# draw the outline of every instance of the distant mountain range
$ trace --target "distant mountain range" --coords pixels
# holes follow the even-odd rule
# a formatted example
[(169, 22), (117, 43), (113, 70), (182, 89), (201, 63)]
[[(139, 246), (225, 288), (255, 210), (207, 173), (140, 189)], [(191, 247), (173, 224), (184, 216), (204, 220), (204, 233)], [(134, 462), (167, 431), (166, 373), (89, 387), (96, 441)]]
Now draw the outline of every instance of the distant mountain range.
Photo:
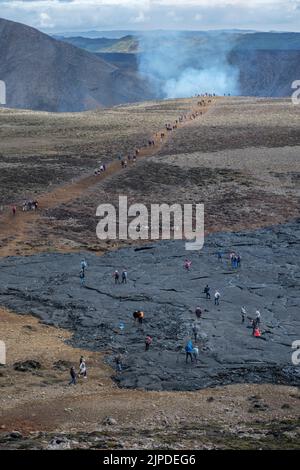
[[(278, 33), (242, 32), (225, 31), (219, 32), (189, 32), (169, 33), (165, 31), (160, 33), (160, 37), (164, 38), (169, 37), (169, 41), (173, 41), (175, 46), (177, 42), (186, 42), (188, 47), (202, 47), (208, 43), (214, 41), (214, 38), (222, 36), (225, 40), (229, 42), (233, 51), (240, 50), (248, 51), (249, 50), (274, 50), (272, 51), (284, 50), (288, 51), (293, 50), (300, 50), (300, 33)], [(124, 53), (143, 52), (143, 43), (145, 38), (154, 36), (149, 33), (138, 35), (127, 34), (121, 37), (113, 38), (101, 37), (95, 38), (91, 38), (78, 35), (73, 37), (66, 37), (60, 36), (56, 38), (91, 52)]]
[(118, 39), (128, 35), (138, 36), (142, 33), (138, 31), (125, 30), (99, 31), (91, 30), (93, 31), (89, 31), (81, 32), (80, 31), (74, 32), (63, 32), (52, 34), (50, 35), (56, 39), (73, 37), (77, 37), (92, 38), (97, 39), (99, 38)]
[(124, 71), (85, 50), (55, 39), (32, 28), (22, 24), (0, 19), (0, 80), (6, 81), (7, 97), (7, 106), (12, 107), (51, 111), (80, 111), (130, 102), (153, 98), (153, 94), (146, 81), (140, 78), (138, 74)]
[[(101, 30), (103, 31), (91, 30), (93, 31), (61, 32), (52, 34), (53, 37), (58, 38), (65, 37), (63, 38), (77, 37), (92, 38), (96, 39), (100, 38), (119, 39), (123, 37), (128, 35), (141, 37), (142, 36), (154, 36), (159, 35), (163, 32), (166, 32), (166, 30), (150, 30), (146, 31), (138, 30)], [(184, 31), (185, 35), (186, 34), (191, 34), (191, 35), (207, 33), (238, 33), (240, 34), (253, 33), (257, 31), (253, 30), (228, 29), (223, 30), (199, 31)], [(181, 30), (167, 30), (167, 33), (172, 34), (181, 34), (183, 31)]]
[[(236, 30), (211, 32), (191, 31), (184, 32), (164, 31), (128, 34), (118, 37), (121, 32), (106, 32), (109, 37), (51, 37), (37, 30), (22, 24), (0, 19), (0, 79), (6, 82), (8, 107), (24, 108), (59, 112), (68, 111), (72, 112), (111, 106), (124, 103), (164, 97), (164, 83), (171, 79), (172, 84), (180, 77), (185, 77), (185, 71), (191, 69), (201, 71), (208, 67), (213, 56), (213, 75), (225, 67), (229, 75), (233, 69), (236, 74), (238, 83), (236, 88), (241, 95), (278, 97), (291, 95), (291, 83), (295, 80), (300, 80), (300, 33), (272, 33), (248, 32)], [(89, 35), (98, 34), (90, 31)]]
[(55, 37), (59, 40), (63, 41), (67, 43), (86, 50), (93, 53), (102, 52), (113, 53), (117, 52), (124, 53), (137, 53), (140, 49), (139, 44), (139, 40), (136, 36), (127, 35), (121, 38), (107, 38), (103, 37), (97, 38), (88, 38), (79, 36), (73, 37)]

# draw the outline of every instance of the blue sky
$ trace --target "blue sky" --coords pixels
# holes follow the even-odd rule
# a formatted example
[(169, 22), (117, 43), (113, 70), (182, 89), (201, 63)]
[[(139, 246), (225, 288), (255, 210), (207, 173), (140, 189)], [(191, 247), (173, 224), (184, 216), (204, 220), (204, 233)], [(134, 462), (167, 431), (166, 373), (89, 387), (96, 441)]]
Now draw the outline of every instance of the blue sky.
[(187, 30), (228, 29), (234, 28), (243, 29), (289, 31), (300, 31), (300, 0), (158, 0), (0, 0), (0, 17), (24, 23), (49, 33), (70, 31), (107, 30), (115, 29), (136, 30), (162, 29)]

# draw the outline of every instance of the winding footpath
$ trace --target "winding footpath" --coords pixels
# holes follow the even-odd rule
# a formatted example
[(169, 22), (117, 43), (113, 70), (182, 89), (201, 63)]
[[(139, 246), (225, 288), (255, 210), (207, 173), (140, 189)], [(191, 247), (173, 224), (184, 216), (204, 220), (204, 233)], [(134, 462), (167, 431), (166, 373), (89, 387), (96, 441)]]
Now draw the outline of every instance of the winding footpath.
[[(4, 214), (0, 218), (0, 257), (16, 255), (23, 244), (30, 241), (30, 232), (34, 232), (34, 227), (37, 222), (41, 220), (41, 212), (48, 209), (52, 209), (62, 204), (66, 204), (82, 195), (88, 189), (108, 178), (121, 172), (128, 171), (134, 166), (134, 162), (129, 162), (127, 169), (122, 169), (120, 161), (118, 160), (109, 163), (106, 171), (99, 175), (95, 175), (90, 173), (68, 183), (58, 186), (50, 192), (42, 194), (36, 198), (39, 204), (39, 211), (22, 212), (18, 207), (15, 217), (11, 214), (11, 209), (7, 207)], [(198, 102), (189, 112), (185, 113), (185, 119), (181, 122), (177, 122), (177, 129), (167, 132), (165, 128), (158, 131), (151, 137), (154, 142), (154, 146), (146, 146), (139, 149), (138, 161), (143, 158), (152, 157), (156, 155), (161, 149), (172, 137), (173, 133), (177, 130), (190, 124), (196, 119), (201, 119), (216, 102), (212, 99), (205, 98), (205, 106), (199, 107)], [(166, 136), (161, 140), (162, 133)]]

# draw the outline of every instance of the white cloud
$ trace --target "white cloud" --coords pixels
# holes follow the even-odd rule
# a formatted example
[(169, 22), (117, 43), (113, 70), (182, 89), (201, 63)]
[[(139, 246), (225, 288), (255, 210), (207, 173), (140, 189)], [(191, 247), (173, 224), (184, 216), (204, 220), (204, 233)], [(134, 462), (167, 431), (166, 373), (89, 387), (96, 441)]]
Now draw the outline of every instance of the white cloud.
[(148, 18), (146, 17), (144, 12), (142, 11), (141, 10), (137, 16), (133, 18), (133, 22), (136, 23), (144, 23)]
[(174, 28), (187, 29), (199, 28), (204, 29), (238, 28), (268, 30), (300, 30), (300, 0), (23, 0), (0, 0), (0, 16), (9, 19), (22, 22), (47, 31), (56, 31), (100, 29), (134, 29), (138, 28), (153, 29), (170, 29)]
[(46, 13), (41, 12), (39, 16), (40, 20), (40, 27), (43, 28), (52, 28), (54, 27), (54, 23), (51, 21), (51, 17)]

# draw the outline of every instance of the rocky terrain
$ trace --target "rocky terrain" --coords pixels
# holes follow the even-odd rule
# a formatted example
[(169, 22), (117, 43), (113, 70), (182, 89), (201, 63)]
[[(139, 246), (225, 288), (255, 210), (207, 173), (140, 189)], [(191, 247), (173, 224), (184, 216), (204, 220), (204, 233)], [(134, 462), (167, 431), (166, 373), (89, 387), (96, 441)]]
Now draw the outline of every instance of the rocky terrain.
[[(182, 241), (165, 242), (136, 249), (132, 248), (110, 253), (100, 258), (94, 255), (86, 255), (88, 265), (86, 285), (80, 289), (78, 275), (82, 254), (47, 254), (24, 258), (7, 258), (0, 263), (0, 304), (15, 311), (33, 314), (47, 324), (67, 328), (74, 332), (72, 343), (77, 347), (109, 352), (109, 361), (113, 366), (115, 354), (123, 354), (124, 370), (115, 378), (121, 386), (154, 390), (195, 390), (212, 386), (243, 382), (300, 384), (299, 370), (291, 362), (292, 342), (298, 338), (300, 331), (298, 312), (300, 299), (298, 295), (299, 279), (299, 267), (296, 255), (300, 241), (300, 224), (289, 224), (254, 232), (227, 234), (207, 237), (204, 250), (189, 254), (193, 264), (190, 272), (185, 272), (183, 266), (187, 253)], [(188, 337), (192, 337), (192, 323), (199, 323), (200, 336), (199, 343), (201, 353), (198, 364), (185, 364), (184, 347)], [(254, 318), (256, 309), (261, 310), (263, 334), (262, 338), (253, 338), (249, 319)], [(221, 292), (221, 303), (218, 308), (212, 301), (206, 300), (202, 290), (207, 283), (212, 287), (212, 297), (215, 289)], [(112, 272), (126, 268), (129, 273), (129, 284), (113, 285)], [(228, 255), (233, 250), (242, 255), (242, 267), (236, 270), (228, 264)], [(133, 321), (132, 314), (137, 308), (145, 312), (145, 323), (141, 326)], [(155, 339), (149, 352), (144, 352), (144, 340), (147, 333)], [(193, 312), (198, 304), (204, 310), (203, 318), (198, 322)], [(240, 307), (247, 306), (248, 315), (245, 324), (241, 323)], [(220, 249), (224, 254), (224, 262), (218, 262), (216, 253)]]

